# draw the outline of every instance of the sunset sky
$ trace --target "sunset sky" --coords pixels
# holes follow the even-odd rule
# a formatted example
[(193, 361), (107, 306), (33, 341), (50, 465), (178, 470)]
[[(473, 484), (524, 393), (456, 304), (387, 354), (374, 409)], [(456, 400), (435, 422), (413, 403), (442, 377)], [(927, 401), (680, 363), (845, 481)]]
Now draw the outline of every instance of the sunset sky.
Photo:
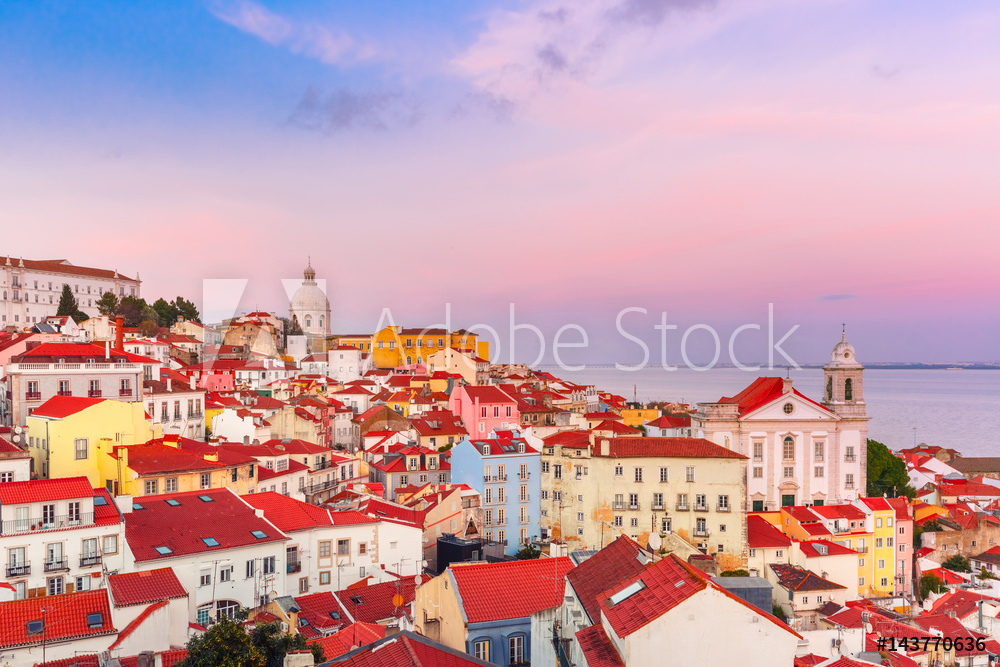
[[(590, 361), (635, 360), (638, 347), (615, 332), (615, 317), (625, 307), (648, 309), (625, 317), (626, 329), (655, 343), (661, 310), (681, 329), (668, 336), (674, 359), (685, 327), (702, 322), (719, 330), (724, 349), (734, 327), (757, 322), (736, 345), (744, 359), (767, 359), (768, 303), (774, 303), (776, 339), (798, 323), (785, 348), (800, 362), (825, 360), (845, 323), (863, 361), (1000, 360), (1000, 6), (996, 2), (739, 0), (303, 1), (48, 2), (4, 0), (0, 13), (0, 254), (68, 261), (141, 275), (145, 297), (184, 295), (202, 303), (202, 279), (249, 278), (240, 309), (288, 309), (281, 279), (301, 277), (307, 256), (328, 284), (336, 332), (371, 331), (385, 307), (405, 326), (441, 323), (450, 302), (454, 327), (486, 322), (507, 335), (511, 302), (520, 321), (536, 323), (549, 337), (568, 322), (588, 329)], [(691, 348), (705, 352), (711, 340), (702, 331), (691, 335)], [(531, 337), (518, 337), (519, 357), (531, 349)]]

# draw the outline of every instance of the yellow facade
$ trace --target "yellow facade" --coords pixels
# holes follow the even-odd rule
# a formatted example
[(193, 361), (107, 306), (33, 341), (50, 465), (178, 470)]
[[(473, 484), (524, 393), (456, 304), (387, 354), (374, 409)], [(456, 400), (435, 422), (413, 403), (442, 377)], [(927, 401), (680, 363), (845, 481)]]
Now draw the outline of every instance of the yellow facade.
[[(232, 480), (232, 468), (209, 468), (184, 472), (167, 471), (155, 474), (141, 474), (129, 466), (129, 447), (118, 447), (116, 451), (112, 442), (104, 440), (98, 444), (98, 457), (101, 485), (105, 487), (110, 480), (117, 489), (117, 495), (130, 495), (134, 497), (167, 493), (169, 488), (174, 488), (170, 492), (182, 492), (199, 490), (207, 488), (229, 488), (239, 495), (249, 493), (251, 488), (256, 488), (257, 476), (257, 464), (253, 465), (253, 477), (250, 476), (250, 463), (237, 466), (236, 481)], [(155, 491), (147, 492), (147, 482), (155, 482)], [(206, 460), (218, 462), (218, 454), (206, 456)], [(209, 476), (207, 486), (202, 484), (202, 473)], [(165, 441), (164, 446), (172, 446), (170, 441)]]
[(894, 594), (894, 580), (897, 548), (895, 544), (894, 509), (873, 510), (874, 530), (874, 539), (872, 552), (873, 577), (867, 587), (874, 596), (885, 596)]
[[(430, 639), (462, 652), (466, 651), (466, 625), (463, 619), (462, 610), (457, 598), (454, 582), (448, 569), (444, 573), (419, 586), (415, 591), (414, 608), (414, 623), (416, 632)], [(470, 565), (457, 564), (452, 567), (461, 567)]]
[(661, 416), (659, 409), (651, 408), (626, 408), (621, 411), (621, 415), (625, 424), (634, 428), (638, 428), (648, 421), (653, 421)]
[(147, 419), (143, 403), (104, 400), (72, 414), (60, 418), (31, 415), (27, 419), (27, 432), (33, 470), (39, 477), (52, 479), (86, 475), (92, 486), (103, 486), (105, 478), (100, 474), (101, 443), (113, 443), (119, 445), (141, 444), (162, 436), (162, 426)]
[(416, 329), (404, 329), (398, 326), (389, 326), (373, 335), (371, 348), (372, 360), (376, 368), (393, 368), (397, 366), (415, 364), (426, 364), (429, 356), (440, 350), (451, 347), (472, 350), (483, 359), (488, 358), (489, 350), (487, 341), (479, 341), (476, 334), (462, 331), (446, 332), (439, 330), (430, 330), (424, 333)]
[(929, 516), (934, 515), (948, 517), (950, 514), (947, 509), (934, 505), (925, 504), (914, 508), (914, 519), (915, 523), (919, 523)]

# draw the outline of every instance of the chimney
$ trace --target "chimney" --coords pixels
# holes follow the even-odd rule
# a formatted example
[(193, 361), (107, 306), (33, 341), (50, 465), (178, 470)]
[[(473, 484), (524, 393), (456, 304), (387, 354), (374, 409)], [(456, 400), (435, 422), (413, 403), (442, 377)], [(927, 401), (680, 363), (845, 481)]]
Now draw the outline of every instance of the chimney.
[(106, 359), (110, 359), (110, 341), (105, 340), (105, 357)]
[(172, 392), (172, 380), (169, 376), (166, 379), (166, 386), (167, 392)]
[(219, 458), (219, 455), (217, 451), (212, 452), (206, 452), (203, 457), (206, 461), (214, 462), (218, 462)]
[(189, 377), (189, 384), (190, 388), (192, 391), (196, 389), (196, 381), (193, 375)]
[(782, 378), (782, 394), (792, 393), (792, 386), (793, 382), (790, 377)]
[(123, 344), (124, 330), (123, 317), (119, 316), (115, 319), (116, 325), (116, 329), (115, 350), (123, 350)]
[(610, 456), (610, 441), (605, 438), (601, 439), (600, 452), (601, 456)]
[(163, 436), (162, 441), (164, 445), (175, 448), (180, 449), (179, 435), (175, 434), (167, 434)]

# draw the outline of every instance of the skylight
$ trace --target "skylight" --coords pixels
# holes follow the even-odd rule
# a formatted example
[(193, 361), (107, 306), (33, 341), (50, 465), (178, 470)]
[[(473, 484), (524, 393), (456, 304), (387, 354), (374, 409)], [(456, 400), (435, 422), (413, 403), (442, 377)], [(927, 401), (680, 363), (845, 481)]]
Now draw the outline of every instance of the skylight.
[(165, 501), (167, 505), (174, 506), (180, 506), (180, 502), (174, 499), (169, 499)]
[(211, 537), (205, 537), (201, 539), (206, 545), (210, 547), (219, 546), (218, 542), (215, 538)]
[(133, 503), (132, 507), (134, 511), (135, 510), (141, 510), (145, 509), (144, 506), (138, 503)]
[(107, 498), (102, 495), (98, 495), (94, 497), (94, 506), (107, 506)]
[(214, 502), (214, 499), (209, 496), (205, 495), (199, 495), (198, 497), (201, 501), (206, 502)]
[(37, 634), (42, 632), (44, 626), (43, 621), (39, 620), (33, 620), (27, 622), (27, 634)]
[(612, 595), (609, 600), (612, 607), (613, 607), (646, 588), (645, 584), (641, 579), (629, 585), (617, 593)]
[(263, 539), (267, 537), (267, 534), (260, 530), (254, 530), (250, 532), (254, 538), (258, 539)]
[(87, 623), (89, 628), (97, 628), (103, 626), (103, 613), (92, 613), (87, 615)]
[(163, 555), (167, 555), (173, 553), (169, 547), (163, 546), (158, 546), (154, 548), (158, 554)]

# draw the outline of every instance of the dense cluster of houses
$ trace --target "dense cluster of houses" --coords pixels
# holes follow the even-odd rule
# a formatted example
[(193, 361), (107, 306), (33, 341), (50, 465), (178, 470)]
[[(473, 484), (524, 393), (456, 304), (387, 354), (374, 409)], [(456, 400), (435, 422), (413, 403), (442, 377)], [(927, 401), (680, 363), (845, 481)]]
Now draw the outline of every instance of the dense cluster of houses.
[[(172, 665), (185, 658), (185, 644), (227, 615), (302, 635), (338, 664), (565, 665), (593, 667), (657, 664), (666, 655), (692, 656), (693, 664), (826, 665), (989, 664), (1000, 600), (990, 574), (1000, 569), (1000, 464), (927, 447), (901, 452), (918, 500), (866, 496), (867, 419), (862, 368), (844, 337), (825, 366), (825, 394), (810, 399), (781, 377), (759, 377), (732, 395), (696, 405), (642, 404), (526, 366), (490, 364), (488, 344), (471, 331), (391, 326), (370, 334), (331, 334), (330, 310), (310, 265), (290, 304), (290, 326), (270, 312), (249, 312), (212, 327), (184, 319), (152, 335), (96, 315), (81, 323), (49, 314), (0, 335), (0, 553), (5, 560), (0, 590), (0, 657), (9, 665)], [(986, 648), (872, 651), (879, 638), (936, 634), (981, 638)], [(954, 555), (965, 556), (975, 572), (949, 570)], [(920, 590), (926, 574), (940, 576), (933, 593)], [(288, 655), (289, 664), (313, 664), (305, 654)]]

